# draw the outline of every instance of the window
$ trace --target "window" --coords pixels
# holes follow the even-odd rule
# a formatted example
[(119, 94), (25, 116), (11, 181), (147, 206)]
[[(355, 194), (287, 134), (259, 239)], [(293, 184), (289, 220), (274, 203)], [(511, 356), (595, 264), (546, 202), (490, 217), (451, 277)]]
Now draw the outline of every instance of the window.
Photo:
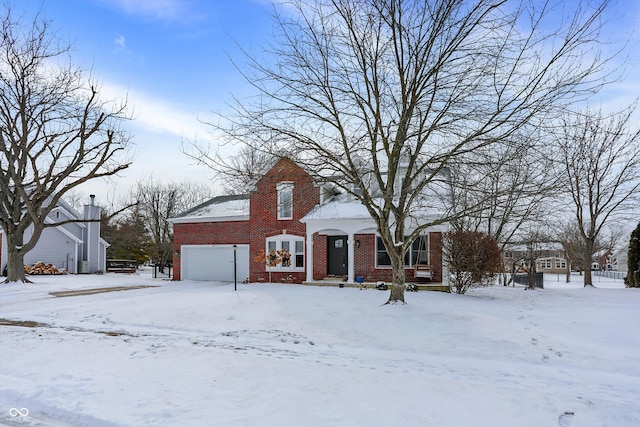
[(548, 259), (543, 259), (539, 260), (538, 264), (540, 269), (551, 269), (552, 267), (552, 263), (551, 259), (547, 258)]
[[(417, 264), (429, 264), (428, 241), (428, 235), (420, 235), (413, 243), (405, 255), (404, 261), (405, 267), (410, 268)], [(391, 262), (390, 258), (385, 248), (381, 238), (377, 236), (376, 241), (376, 267), (391, 267)]]
[(295, 266), (297, 268), (304, 268), (304, 243), (302, 240), (298, 240), (296, 241), (295, 242), (295, 254), (294, 252)]
[(282, 267), (291, 267), (291, 260), (290, 241), (281, 241), (281, 252), (282, 262), (281, 260)]
[(412, 254), (412, 265), (421, 264), (429, 265), (428, 248), (428, 236), (425, 235), (421, 235), (413, 242), (411, 250)]
[(276, 265), (271, 267), (271, 271), (304, 271), (304, 237), (287, 234), (281, 234), (267, 239), (266, 246), (267, 255), (271, 253), (278, 254), (280, 257), (280, 262)]
[(277, 218), (280, 220), (285, 220), (293, 218), (292, 210), (293, 206), (293, 183), (287, 182), (283, 182), (276, 185), (277, 192), (277, 207), (278, 211)]
[(566, 269), (566, 260), (561, 258), (556, 258), (555, 262), (556, 268), (561, 269)]

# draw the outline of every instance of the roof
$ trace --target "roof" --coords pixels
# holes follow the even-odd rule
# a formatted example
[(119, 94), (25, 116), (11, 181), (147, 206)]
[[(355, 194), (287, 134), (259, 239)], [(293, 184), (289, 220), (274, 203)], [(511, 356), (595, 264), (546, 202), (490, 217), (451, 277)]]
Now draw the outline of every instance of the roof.
[(242, 194), (240, 195), (233, 195), (219, 196), (209, 200), (169, 220), (173, 223), (213, 222), (249, 220), (249, 194)]
[(371, 219), (371, 217), (365, 206), (359, 200), (343, 201), (335, 198), (327, 202), (317, 205), (302, 218), (302, 222), (306, 222), (308, 220), (331, 219)]
[[(340, 194), (323, 203), (317, 205), (300, 220), (304, 222), (319, 220), (372, 220), (370, 213), (362, 202), (347, 194)], [(422, 222), (433, 220), (440, 217), (440, 212), (433, 209), (422, 207), (417, 207), (412, 210), (411, 220), (408, 224), (411, 228)], [(380, 198), (373, 201), (379, 205), (384, 204)]]

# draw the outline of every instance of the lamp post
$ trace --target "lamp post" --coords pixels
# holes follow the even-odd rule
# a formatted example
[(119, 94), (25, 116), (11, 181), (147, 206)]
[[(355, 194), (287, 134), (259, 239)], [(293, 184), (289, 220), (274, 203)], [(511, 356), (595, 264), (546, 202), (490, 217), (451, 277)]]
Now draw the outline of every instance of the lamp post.
[(236, 255), (237, 249), (237, 245), (234, 244), (233, 246), (234, 256), (234, 291), (237, 291), (237, 253)]

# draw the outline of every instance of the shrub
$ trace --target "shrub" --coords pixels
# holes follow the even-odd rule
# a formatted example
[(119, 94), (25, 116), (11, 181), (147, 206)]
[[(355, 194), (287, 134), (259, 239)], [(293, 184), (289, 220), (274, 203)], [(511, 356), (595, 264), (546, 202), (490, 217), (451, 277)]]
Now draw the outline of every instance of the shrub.
[(500, 250), (495, 240), (485, 233), (459, 230), (446, 233), (444, 241), (444, 254), (449, 270), (451, 287), (459, 294), (465, 294), (469, 289), (479, 286), (486, 286), (500, 270), (502, 264)]

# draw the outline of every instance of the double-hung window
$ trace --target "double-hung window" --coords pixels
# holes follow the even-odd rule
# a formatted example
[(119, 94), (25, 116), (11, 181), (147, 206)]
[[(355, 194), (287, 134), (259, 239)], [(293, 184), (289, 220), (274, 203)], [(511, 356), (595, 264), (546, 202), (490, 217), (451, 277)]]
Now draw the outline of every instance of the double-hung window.
[[(415, 239), (408, 251), (405, 254), (404, 261), (405, 267), (410, 268), (417, 264), (429, 264), (429, 249), (428, 235), (421, 235)], [(382, 268), (391, 267), (391, 260), (389, 255), (385, 248), (381, 238), (377, 236), (376, 241), (376, 267)]]
[(289, 182), (282, 182), (277, 184), (276, 188), (277, 190), (277, 220), (287, 220), (293, 218), (293, 183)]
[(538, 265), (540, 269), (551, 269), (552, 267), (552, 262), (550, 258), (539, 259)]

